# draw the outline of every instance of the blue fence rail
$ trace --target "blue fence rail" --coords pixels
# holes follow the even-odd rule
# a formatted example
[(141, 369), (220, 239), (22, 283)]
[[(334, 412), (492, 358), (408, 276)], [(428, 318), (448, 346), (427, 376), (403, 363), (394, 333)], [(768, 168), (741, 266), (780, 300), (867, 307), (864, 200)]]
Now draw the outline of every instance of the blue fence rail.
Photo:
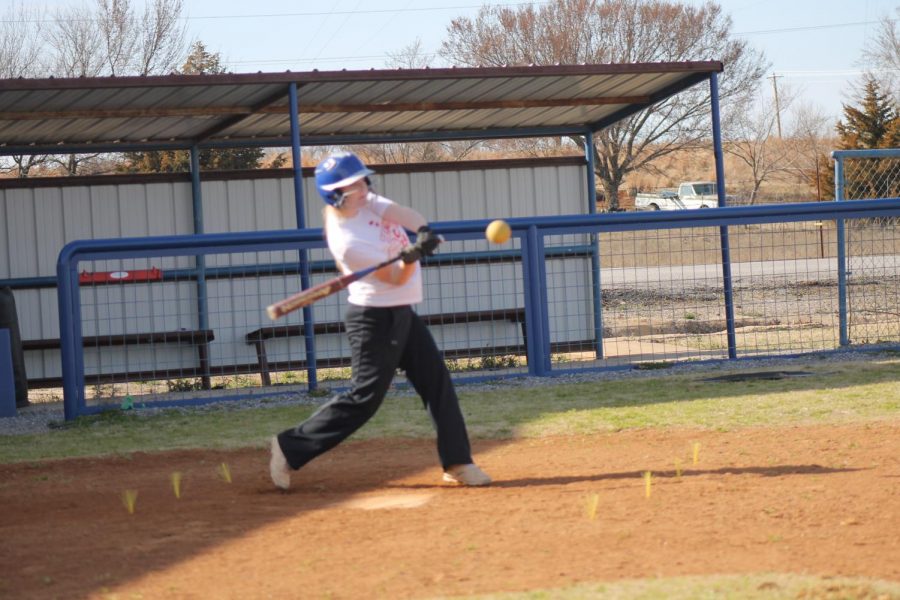
[[(621, 368), (659, 356), (638, 351), (627, 356), (610, 350), (610, 334), (624, 340), (630, 327), (639, 328), (643, 325), (625, 323), (617, 334), (609, 329), (612, 302), (622, 286), (629, 286), (621, 314), (640, 317), (642, 310), (628, 304), (657, 288), (664, 288), (665, 304), (660, 314), (674, 314), (672, 306), (681, 297), (687, 307), (679, 317), (712, 330), (720, 328), (725, 347), (718, 348), (711, 332), (704, 335), (689, 353), (666, 355), (675, 360), (717, 360), (804, 351), (808, 347), (795, 343), (767, 342), (764, 346), (737, 336), (737, 303), (744, 313), (783, 312), (782, 300), (754, 300), (759, 282), (770, 278), (769, 265), (783, 262), (777, 249), (773, 256), (756, 256), (755, 240), (797, 224), (808, 229), (822, 223), (900, 217), (900, 199), (889, 199), (735, 207), (651, 213), (622, 213), (509, 219), (514, 239), (508, 246), (481, 249), (487, 220), (434, 223), (434, 228), (448, 239), (444, 249), (448, 255), (469, 256), (472, 262), (452, 267), (445, 254), (426, 267), (426, 296), (440, 295), (444, 313), (453, 313), (450, 328), (476, 322), (451, 307), (471, 297), (495, 298), (506, 294), (523, 308), (521, 338), (526, 363), (521, 370), (511, 360), (502, 375), (546, 376), (578, 369)], [(109, 408), (109, 404), (90, 403), (86, 394), (85, 357), (85, 337), (79, 267), (90, 263), (168, 257), (190, 257), (205, 268), (206, 275), (218, 268), (202, 258), (217, 254), (230, 254), (315, 251), (326, 257), (320, 229), (81, 241), (68, 244), (60, 253), (57, 266), (61, 360), (66, 420)], [(686, 252), (678, 267), (664, 263), (665, 255), (650, 260), (640, 249), (617, 251), (621, 259), (636, 265), (657, 263), (646, 280), (621, 283), (623, 270), (608, 261), (619, 237), (648, 236), (658, 248), (683, 245), (691, 232), (714, 231), (713, 240), (729, 240), (719, 232), (738, 228), (749, 247), (731, 249), (756, 270), (752, 277), (745, 276), (746, 268), (736, 270), (751, 283), (739, 294), (731, 293), (733, 264), (692, 264), (692, 253)], [(317, 387), (319, 366), (325, 364), (312, 312), (296, 325), (305, 347), (303, 364), (308, 389)], [(192, 404), (245, 397), (246, 390), (210, 390), (183, 397), (159, 399), (153, 406)], [(722, 325), (699, 323), (690, 314), (692, 297), (705, 294), (715, 313), (725, 315)], [(263, 313), (267, 301), (248, 296), (238, 309), (229, 304), (231, 323), (241, 319), (239, 312)], [(484, 263), (506, 265), (503, 277), (489, 272), (469, 281), (465, 275)], [(459, 381), (498, 375), (477, 370), (454, 373)], [(899, 250), (888, 252), (886, 272), (897, 274)], [(192, 374), (209, 376), (215, 359), (206, 357)], [(896, 228), (875, 233), (888, 239), (890, 248), (897, 248)], [(515, 310), (505, 310), (496, 321), (506, 320), (517, 332)], [(804, 261), (804, 284), (818, 277)], [(839, 271), (831, 250), (825, 260), (829, 271)], [(591, 260), (594, 239), (598, 241), (600, 261)], [(810, 347), (827, 350), (827, 336)], [(900, 342), (890, 331), (879, 341)], [(516, 354), (516, 344), (506, 344), (503, 353)], [(886, 282), (896, 294), (900, 277)], [(720, 248), (711, 248), (713, 256), (730, 256)], [(337, 323), (331, 329), (323, 333), (340, 335)], [(453, 267), (453, 277), (440, 278)], [(469, 347), (487, 343), (469, 340)], [(272, 388), (253, 393), (278, 393)], [(202, 344), (214, 339), (211, 330)], [(250, 267), (234, 268), (240, 275)], [(652, 334), (647, 343), (658, 342)]]

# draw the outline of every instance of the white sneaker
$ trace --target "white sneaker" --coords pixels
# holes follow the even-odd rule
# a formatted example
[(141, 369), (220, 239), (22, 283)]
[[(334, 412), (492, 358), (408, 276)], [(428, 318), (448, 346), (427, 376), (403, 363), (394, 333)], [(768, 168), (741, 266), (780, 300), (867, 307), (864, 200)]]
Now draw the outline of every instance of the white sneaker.
[(273, 436), (271, 440), (270, 476), (275, 486), (283, 490), (288, 490), (290, 486), (291, 474), (291, 470), (278, 441), (277, 437)]
[(492, 481), (490, 477), (475, 464), (469, 463), (470, 464), (455, 465), (448, 468), (443, 475), (443, 481), (450, 483), (455, 483), (468, 486), (484, 486), (489, 485)]

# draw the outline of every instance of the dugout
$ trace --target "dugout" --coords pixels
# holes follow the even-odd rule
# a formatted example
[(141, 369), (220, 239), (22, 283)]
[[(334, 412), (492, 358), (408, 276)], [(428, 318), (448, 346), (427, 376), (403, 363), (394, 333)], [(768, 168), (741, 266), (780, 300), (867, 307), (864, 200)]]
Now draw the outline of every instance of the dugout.
[[(0, 248), (8, 259), (0, 262), (0, 286), (11, 286), (16, 296), (29, 373), (38, 385), (58, 382), (60, 325), (56, 314), (55, 259), (64, 244), (80, 239), (317, 227), (318, 199), (297, 158), (302, 146), (553, 136), (583, 136), (588, 141), (603, 128), (689, 87), (710, 82), (714, 140), (718, 137), (717, 74), (723, 70), (719, 61), (622, 65), (568, 65), (462, 69), (385, 70), (61, 79), (0, 79), (0, 153), (5, 155), (106, 153), (110, 152), (186, 149), (192, 154), (192, 173), (178, 175), (85, 177), (0, 181), (0, 207), (6, 225), (0, 229)], [(561, 201), (555, 207), (526, 202), (510, 205), (508, 215), (583, 214), (595, 210), (592, 152), (582, 158), (485, 164), (397, 165), (378, 169), (383, 192), (401, 202), (424, 196), (427, 206), (417, 205), (433, 221), (487, 218), (505, 209), (490, 204), (491, 181), (512, 180), (511, 173), (529, 178)], [(197, 268), (197, 276), (177, 284), (185, 290), (176, 301), (196, 305), (196, 317), (189, 323), (163, 320), (144, 323), (136, 338), (123, 331), (96, 331), (94, 336), (139, 353), (146, 340), (188, 338), (190, 347), (179, 351), (178, 361), (195, 366), (201, 376), (216, 359), (206, 346), (223, 342), (209, 321), (207, 266), (175, 262), (171, 269)], [(200, 172), (197, 156), (203, 148), (248, 147), (291, 147), (295, 160), (288, 171), (220, 174)], [(310, 284), (314, 262), (301, 255), (297, 273), (304, 288)], [(596, 268), (596, 255), (584, 257), (590, 268)], [(441, 182), (454, 192), (442, 199)], [(250, 204), (239, 200), (249, 196), (261, 200)], [(118, 273), (112, 261), (103, 272)], [(305, 344), (315, 343), (309, 331)], [(508, 186), (507, 197), (518, 191)]]

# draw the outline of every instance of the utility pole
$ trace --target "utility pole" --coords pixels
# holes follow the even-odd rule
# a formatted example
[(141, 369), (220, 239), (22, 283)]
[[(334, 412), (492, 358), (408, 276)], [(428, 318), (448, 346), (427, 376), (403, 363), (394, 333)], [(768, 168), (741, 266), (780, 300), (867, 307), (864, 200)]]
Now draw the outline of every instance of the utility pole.
[(780, 117), (780, 110), (778, 94), (777, 82), (777, 78), (782, 76), (778, 76), (774, 74), (769, 78), (773, 80), (774, 97), (776, 116), (776, 120), (778, 135), (779, 139), (782, 139), (782, 131)]

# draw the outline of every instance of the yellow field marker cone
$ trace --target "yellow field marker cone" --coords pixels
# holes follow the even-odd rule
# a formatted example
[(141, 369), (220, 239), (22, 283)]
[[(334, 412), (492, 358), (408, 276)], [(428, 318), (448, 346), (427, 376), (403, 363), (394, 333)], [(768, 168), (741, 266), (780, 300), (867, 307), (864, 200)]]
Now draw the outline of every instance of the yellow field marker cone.
[(228, 464), (223, 462), (220, 465), (218, 470), (221, 477), (226, 483), (232, 483), (232, 478), (230, 470)]
[(180, 499), (181, 493), (181, 489), (182, 473), (176, 471), (171, 474), (171, 481), (173, 489), (174, 494), (176, 499)]
[(700, 444), (699, 442), (695, 442), (693, 445), (693, 465), (697, 465), (698, 463), (699, 456)]
[(682, 475), (681, 460), (676, 458), (674, 462), (675, 466), (675, 470), (676, 476), (679, 480), (680, 479)]
[(599, 494), (594, 494), (590, 496), (587, 505), (587, 515), (588, 519), (592, 521), (596, 519), (599, 502)]
[(651, 471), (647, 471), (643, 474), (645, 485), (645, 497), (649, 499), (651, 495), (652, 475)]
[(122, 494), (122, 499), (123, 503), (127, 510), (129, 514), (134, 514), (137, 496), (138, 496), (138, 490), (124, 490)]

